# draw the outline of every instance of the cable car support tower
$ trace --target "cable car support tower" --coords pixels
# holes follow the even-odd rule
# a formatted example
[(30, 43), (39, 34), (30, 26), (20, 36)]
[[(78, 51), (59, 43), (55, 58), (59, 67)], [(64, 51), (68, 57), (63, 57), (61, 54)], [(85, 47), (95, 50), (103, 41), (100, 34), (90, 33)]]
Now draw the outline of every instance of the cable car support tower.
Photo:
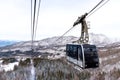
[[(88, 43), (89, 41), (89, 36), (88, 29), (89, 29), (86, 22), (86, 18), (88, 18), (90, 16), (99, 9), (106, 4), (109, 0), (105, 1), (107, 0), (101, 0), (98, 4), (87, 13), (86, 13), (83, 15), (79, 17), (78, 18), (74, 23), (71, 28), (67, 31), (61, 36), (56, 40), (56, 41), (60, 39), (61, 38), (76, 26), (76, 25), (81, 24), (81, 33), (80, 38), (76, 41), (72, 42), (75, 43), (77, 42), (79, 44), (67, 44), (66, 47), (66, 51), (67, 59), (68, 61), (73, 63), (77, 65), (84, 69), (85, 68), (90, 68), (99, 67), (99, 59), (96, 47), (95, 45), (92, 45)], [(76, 63), (77, 61), (77, 64)]]
[[(85, 21), (86, 17), (89, 17), (90, 15), (93, 14), (94, 12), (97, 11), (98, 9), (101, 8), (103, 5), (105, 5), (109, 0), (107, 0), (106, 2), (104, 2), (105, 0), (102, 0), (91, 10), (88, 13), (86, 13), (80, 17), (78, 17), (78, 19), (74, 22), (73, 27), (75, 27), (76, 25), (81, 24), (81, 35), (80, 37), (79, 40), (75, 41), (72, 43), (76, 42), (80, 44), (88, 44), (89, 41), (89, 34), (88, 34), (88, 30), (89, 29), (87, 25), (86, 20)], [(103, 2), (104, 2), (104, 3)], [(103, 4), (102, 4), (103, 3)], [(102, 5), (101, 4), (102, 4)], [(101, 5), (101, 6), (100, 6)], [(99, 6), (99, 7), (98, 6)], [(97, 7), (98, 7), (98, 8)], [(96, 9), (97, 8), (97, 9)]]

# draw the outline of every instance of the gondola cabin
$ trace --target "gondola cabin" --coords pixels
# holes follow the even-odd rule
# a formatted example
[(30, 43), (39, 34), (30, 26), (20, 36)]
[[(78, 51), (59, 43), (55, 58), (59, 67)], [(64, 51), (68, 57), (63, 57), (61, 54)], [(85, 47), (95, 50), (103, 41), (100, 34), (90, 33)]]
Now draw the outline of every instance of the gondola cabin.
[(67, 44), (66, 47), (66, 51), (67, 59), (68, 61), (73, 63), (83, 68), (94, 68), (99, 67), (99, 60), (97, 50), (95, 45), (85, 44)]

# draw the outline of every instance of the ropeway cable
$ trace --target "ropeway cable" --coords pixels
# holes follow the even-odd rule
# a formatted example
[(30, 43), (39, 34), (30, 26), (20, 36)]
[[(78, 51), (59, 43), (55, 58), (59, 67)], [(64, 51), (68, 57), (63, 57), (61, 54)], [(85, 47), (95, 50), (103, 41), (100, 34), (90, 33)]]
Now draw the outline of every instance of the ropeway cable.
[(99, 7), (87, 16), (87, 18), (91, 16), (91, 15), (97, 11), (102, 7), (109, 1), (111, 0), (108, 0)]
[(31, 50), (33, 47), (32, 43), (33, 45), (32, 35), (33, 37), (33, 32), (32, 29), (33, 31), (32, 22), (32, 17), (33, 19), (32, 14), (33, 16), (32, 11), (32, 0), (31, 1)]
[(88, 14), (89, 14), (99, 6), (104, 0), (102, 0), (93, 8), (91, 8), (93, 9), (89, 11)]
[[(38, 4), (37, 15), (36, 15), (36, 8), (37, 8), (37, 6), (36, 6), (37, 4), (36, 5), (37, 1), (36, 0), (34, 0), (34, 7), (33, 10), (32, 10), (32, 0), (31, 0), (31, 48), (33, 50), (33, 47), (34, 47), (33, 45), (34, 45), (34, 41), (36, 36), (36, 31), (37, 31), (38, 17), (39, 17), (40, 2), (41, 3), (41, 0), (39, 0)], [(32, 11), (34, 11), (32, 12)], [(33, 13), (33, 14), (32, 14)]]
[[(31, 24), (32, 24), (32, 30), (31, 31), (33, 32), (31, 34), (32, 34), (31, 39), (32, 39), (32, 44), (31, 44), (31, 47), (33, 49), (34, 31), (35, 31), (35, 14), (36, 14), (36, 0), (34, 0), (34, 8), (33, 8), (33, 18), (31, 18), (32, 19), (32, 23)], [(31, 3), (31, 6), (32, 6), (32, 3)], [(32, 2), (32, 1), (31, 1)], [(32, 8), (32, 7), (31, 7)], [(32, 9), (31, 10), (32, 10)], [(32, 13), (32, 12), (31, 13)]]
[(39, 0), (38, 6), (37, 15), (35, 26), (35, 31), (34, 40), (36, 37), (36, 35), (38, 22), (39, 17), (38, 19), (39, 15), (40, 9), (41, 0)]
[(72, 27), (68, 30), (61, 36), (57, 39), (54, 41), (58, 41), (60, 39), (71, 30), (75, 27), (74, 26)]
[[(101, 7), (104, 6), (109, 0), (108, 0), (102, 5), (99, 8), (97, 8), (102, 2), (106, 0), (102, 0), (94, 8), (92, 8), (93, 9), (88, 12), (88, 15), (87, 18), (90, 17), (93, 13), (100, 9)], [(62, 38), (66, 34), (75, 27), (73, 26), (61, 36), (58, 39), (54, 40), (57, 41)], [(93, 13), (90, 12), (93, 12)], [(96, 8), (97, 8), (97, 9)], [(95, 10), (96, 9), (96, 10)], [(95, 10), (95, 11), (94, 10)], [(93, 11), (94, 11), (94, 12)]]

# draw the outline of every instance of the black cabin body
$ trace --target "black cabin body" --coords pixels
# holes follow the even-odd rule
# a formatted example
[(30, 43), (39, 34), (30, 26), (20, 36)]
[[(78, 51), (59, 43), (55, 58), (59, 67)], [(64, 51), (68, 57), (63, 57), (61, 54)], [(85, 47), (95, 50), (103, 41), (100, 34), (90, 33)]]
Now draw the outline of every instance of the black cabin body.
[(66, 50), (67, 60), (83, 68), (94, 68), (99, 67), (99, 60), (97, 50), (95, 45), (85, 44), (67, 44), (66, 46)]

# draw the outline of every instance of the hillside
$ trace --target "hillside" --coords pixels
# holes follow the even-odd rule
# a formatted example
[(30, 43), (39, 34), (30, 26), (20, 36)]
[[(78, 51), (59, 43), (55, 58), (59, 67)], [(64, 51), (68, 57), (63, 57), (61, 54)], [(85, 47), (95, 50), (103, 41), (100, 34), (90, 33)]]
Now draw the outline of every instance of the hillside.
[[(48, 48), (52, 48), (56, 46), (56, 47), (59, 46), (64, 46), (69, 43), (73, 43), (71, 42), (75, 41), (79, 39), (78, 37), (70, 36), (65, 36), (61, 38), (58, 40), (56, 40), (60, 37), (58, 35), (57, 37), (53, 37), (40, 40), (36, 41), (34, 41), (34, 47), (38, 49), (43, 50), (47, 48), (48, 50)], [(90, 35), (90, 39), (89, 43), (92, 44), (94, 44), (99, 47), (104, 46), (108, 44), (112, 43), (111, 39), (110, 39), (104, 35), (100, 34), (95, 34), (91, 33)], [(9, 51), (10, 48), (12, 52), (13, 51), (18, 50), (24, 51), (27, 51), (31, 49), (31, 41), (22, 41), (24, 42), (19, 42), (15, 44), (8, 46), (3, 47), (2, 50), (5, 51)]]
[(8, 45), (12, 45), (16, 43), (18, 41), (14, 41), (4, 40), (0, 40), (0, 47), (7, 46)]
[[(77, 66), (70, 63), (66, 60), (65, 51), (65, 46), (66, 44), (78, 39), (77, 37), (71, 36), (66, 36), (62, 38), (58, 41), (54, 41), (59, 37), (54, 37), (41, 40), (37, 41), (34, 42), (36, 52), (32, 52), (31, 49), (31, 43), (30, 41), (24, 42), (20, 42), (13, 45), (1, 48), (0, 57), (0, 80), (42, 80), (46, 79), (44, 80), (120, 80), (120, 42), (116, 42), (112, 43), (112, 42), (110, 39), (103, 35), (99, 34), (93, 34), (89, 35), (92, 36), (92, 39), (90, 39), (91, 44), (96, 44), (98, 48), (98, 52), (99, 56), (100, 64), (99, 68), (91, 69), (84, 69), (84, 70)], [(32, 54), (32, 59), (31, 57)]]

